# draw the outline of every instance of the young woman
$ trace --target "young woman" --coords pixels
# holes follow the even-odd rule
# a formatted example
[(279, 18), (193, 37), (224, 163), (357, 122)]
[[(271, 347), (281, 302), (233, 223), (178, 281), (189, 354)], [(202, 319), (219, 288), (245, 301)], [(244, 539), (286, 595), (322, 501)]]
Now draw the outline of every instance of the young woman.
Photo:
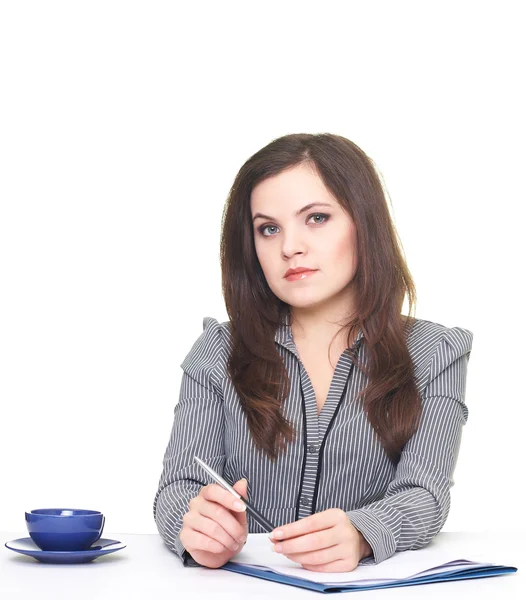
[(179, 399), (154, 506), (154, 516), (163, 541), (187, 564), (219, 568), (239, 552), (249, 532), (264, 532), (233, 496), (210, 479), (194, 461), (195, 454), (235, 485), (235, 489), (278, 527), (273, 534), (274, 549), (311, 571), (351, 571), (359, 564), (381, 562), (397, 551), (422, 548), (440, 531), (448, 515), (453, 474), (468, 410), (464, 402), (467, 370), (473, 336), (471, 331), (400, 314), (406, 294), (412, 314), (417, 295), (390, 216), (380, 179), (369, 157), (350, 140), (333, 134), (291, 134), (275, 140), (252, 156), (241, 168), (230, 191), (222, 222), (221, 259), (223, 290), (229, 321), (222, 323), (211, 317), (204, 318), (203, 331), (180, 366), (183, 372)]

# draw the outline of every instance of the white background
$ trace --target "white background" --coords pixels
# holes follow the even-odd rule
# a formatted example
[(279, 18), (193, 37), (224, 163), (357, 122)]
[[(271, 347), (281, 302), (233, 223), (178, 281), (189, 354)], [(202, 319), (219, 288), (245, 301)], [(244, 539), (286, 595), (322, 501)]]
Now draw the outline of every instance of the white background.
[(108, 531), (156, 533), (152, 507), (179, 392), (182, 360), (202, 331), (203, 316), (227, 320), (221, 290), (219, 259), (220, 220), (228, 190), (242, 162), (273, 139), (285, 134), (332, 132), (348, 137), (373, 158), (390, 192), (393, 216), (418, 293), (417, 317), (475, 332), (468, 372), (466, 402), (470, 410), (452, 491), (452, 508), (444, 530), (526, 530), (523, 506), (525, 391), (524, 382), (524, 171), (525, 157), (523, 2), (413, 1), (323, 2), (133, 2), (95, 1), (2, 2), (0, 6), (0, 530), (24, 530), (24, 510), (55, 505), (103, 510)]

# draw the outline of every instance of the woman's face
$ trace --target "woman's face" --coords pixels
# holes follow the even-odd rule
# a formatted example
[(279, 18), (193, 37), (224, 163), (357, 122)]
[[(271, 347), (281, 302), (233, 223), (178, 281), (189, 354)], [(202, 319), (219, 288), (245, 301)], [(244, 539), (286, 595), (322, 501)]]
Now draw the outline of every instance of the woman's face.
[[(256, 252), (268, 284), (275, 295), (293, 308), (306, 309), (331, 305), (340, 298), (343, 308), (349, 305), (350, 285), (354, 277), (357, 265), (356, 244), (356, 229), (353, 221), (327, 189), (319, 176), (307, 165), (301, 164), (263, 181), (254, 187), (251, 196), (251, 211)], [(314, 272), (295, 280), (285, 278), (286, 270), (303, 267), (314, 270)]]

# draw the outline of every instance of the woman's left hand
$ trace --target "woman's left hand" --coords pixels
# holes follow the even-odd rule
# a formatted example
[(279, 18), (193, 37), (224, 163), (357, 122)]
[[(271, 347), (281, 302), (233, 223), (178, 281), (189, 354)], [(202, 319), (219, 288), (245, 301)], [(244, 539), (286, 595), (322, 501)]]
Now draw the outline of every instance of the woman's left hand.
[[(291, 560), (299, 563), (307, 570), (322, 572), (345, 572), (354, 570), (361, 559), (372, 555), (372, 549), (363, 536), (352, 524), (344, 511), (340, 509), (333, 508), (276, 528), (270, 535), (271, 542), (275, 543), (273, 550), (282, 554)], [(281, 537), (277, 532), (282, 532)]]

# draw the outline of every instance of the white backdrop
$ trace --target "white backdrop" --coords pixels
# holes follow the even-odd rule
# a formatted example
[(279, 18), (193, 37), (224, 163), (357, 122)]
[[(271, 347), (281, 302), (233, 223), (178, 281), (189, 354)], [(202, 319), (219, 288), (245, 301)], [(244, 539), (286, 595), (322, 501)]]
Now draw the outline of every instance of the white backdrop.
[(523, 505), (525, 391), (524, 386), (524, 233), (525, 95), (522, 57), (526, 51), (519, 2), (375, 2), (215, 2), (185, 3), (142, 1), (34, 2), (17, 1), (0, 3), (0, 483), (0, 531), (24, 530), (24, 510), (61, 505), (104, 511), (107, 532), (157, 532), (151, 511), (179, 392), (182, 360), (201, 331), (204, 315), (227, 320), (221, 289), (219, 258), (220, 219), (229, 187), (245, 159), (275, 138), (292, 132), (333, 132), (350, 138), (374, 159), (390, 192), (393, 215), (418, 292), (417, 317), (475, 332), (468, 372), (466, 403), (470, 409), (452, 491), (452, 507), (444, 530), (526, 530)]

